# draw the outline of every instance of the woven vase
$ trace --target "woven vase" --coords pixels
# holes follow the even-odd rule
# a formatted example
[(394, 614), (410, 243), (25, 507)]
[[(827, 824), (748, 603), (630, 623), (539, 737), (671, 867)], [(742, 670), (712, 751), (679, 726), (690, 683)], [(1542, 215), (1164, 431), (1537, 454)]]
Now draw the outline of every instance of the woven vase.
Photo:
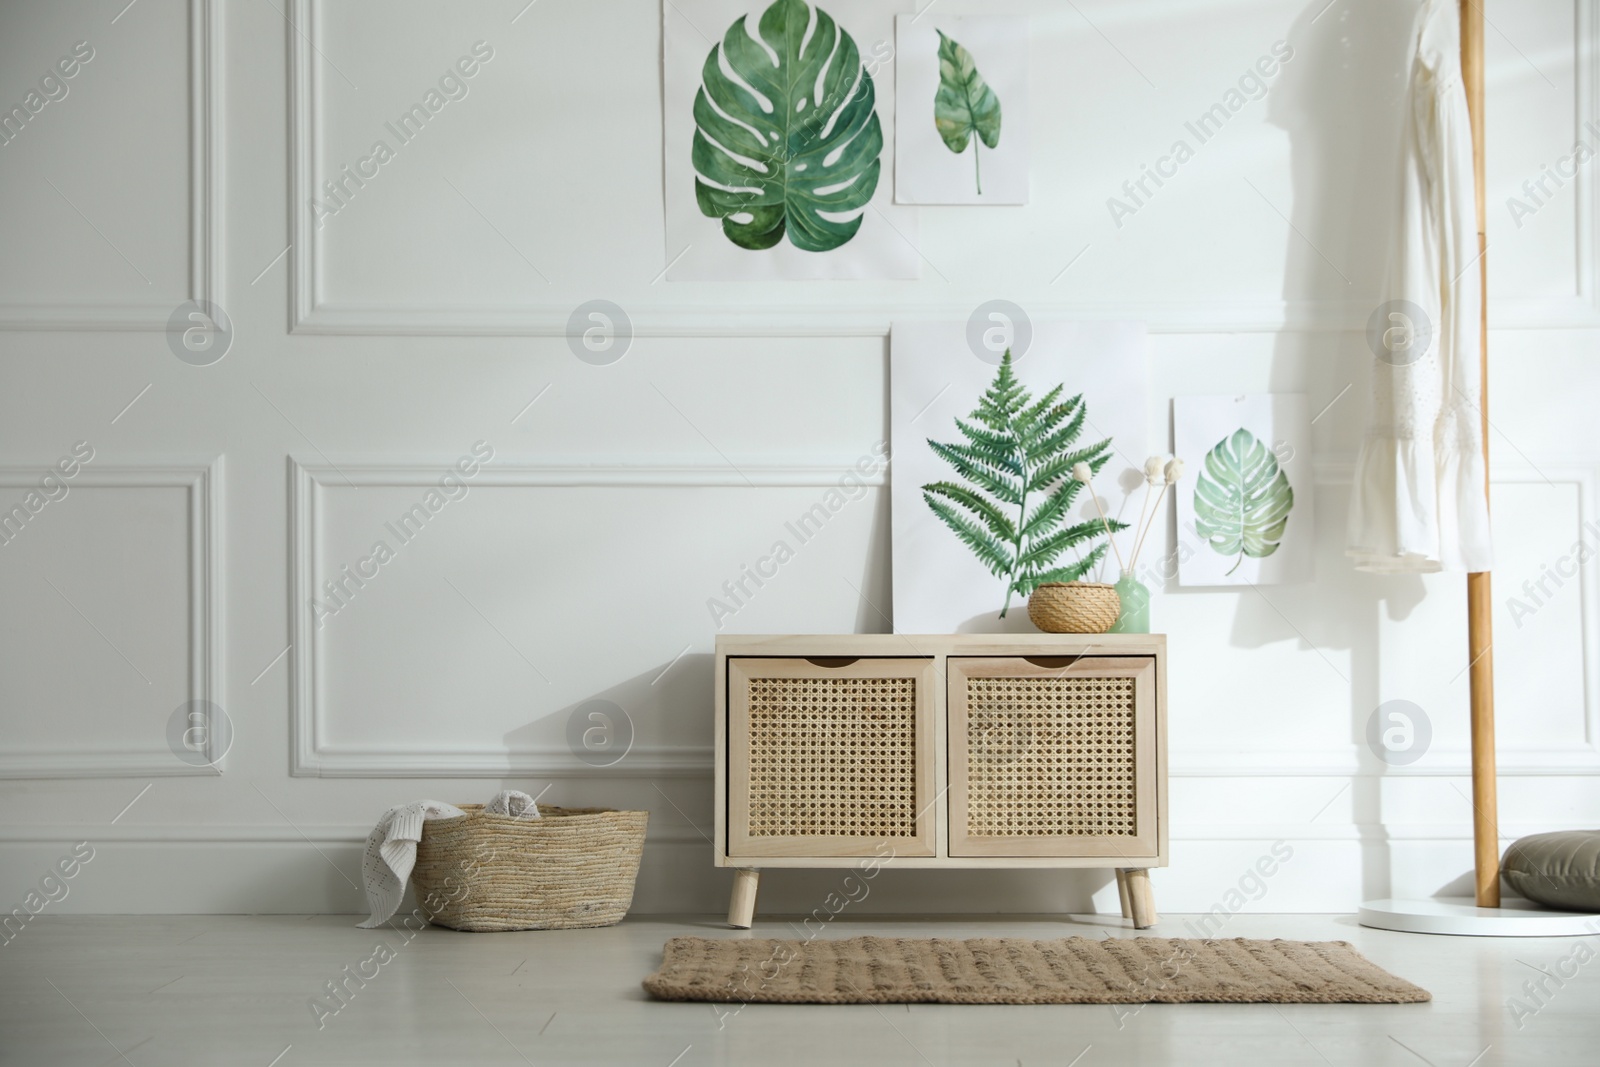
[(483, 814), (482, 805), (461, 805), (466, 817), (425, 821), (411, 878), (419, 905), (432, 923), (468, 932), (597, 927), (619, 923), (631, 904), (646, 828), (648, 812), (541, 806), (539, 818)]
[(1120, 601), (1113, 585), (1100, 583), (1073, 582), (1041, 584), (1030, 596), (1028, 602), (1029, 617), (1040, 630), (1052, 633), (1105, 633), (1117, 622), (1121, 608)]

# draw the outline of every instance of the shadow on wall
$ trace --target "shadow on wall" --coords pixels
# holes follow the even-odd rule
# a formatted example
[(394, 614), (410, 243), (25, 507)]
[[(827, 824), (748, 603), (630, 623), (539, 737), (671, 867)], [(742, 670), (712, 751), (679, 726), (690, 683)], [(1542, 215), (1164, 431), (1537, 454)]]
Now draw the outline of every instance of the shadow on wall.
[[(1289, 310), (1364, 318), (1380, 301), (1399, 191), (1399, 147), (1410, 73), (1411, 41), (1418, 5), (1414, 0), (1350, 0), (1334, 5), (1311, 0), (1292, 23), (1288, 39), (1296, 55), (1269, 99), (1268, 120), (1290, 135), (1292, 199), (1282, 295)], [(1235, 618), (1234, 645), (1257, 648), (1283, 627), (1280, 609), (1308, 622), (1301, 638), (1313, 647), (1350, 649), (1350, 738), (1362, 753), (1362, 774), (1353, 786), (1352, 816), (1361, 838), (1363, 896), (1388, 897), (1391, 883), (1389, 840), (1383, 826), (1382, 777), (1392, 772), (1387, 762), (1365, 758), (1368, 721), (1386, 696), (1381, 690), (1381, 617), (1404, 621), (1426, 593), (1420, 576), (1382, 577), (1354, 572), (1344, 554), (1347, 487), (1340, 485), (1325, 493), (1318, 509), (1321, 575), (1314, 586), (1284, 591), (1276, 607), (1263, 597), (1245, 597)], [(1318, 454), (1355, 454), (1365, 427), (1370, 353), (1361, 332), (1279, 333), (1271, 377), (1275, 391), (1308, 389), (1300, 368), (1310, 368), (1314, 411), (1343, 394), (1342, 405), (1328, 409), (1313, 428)]]
[[(544, 804), (629, 806), (640, 805), (650, 810), (650, 825), (635, 898), (636, 912), (719, 912), (726, 904), (732, 872), (712, 867), (713, 795), (711, 774), (638, 779), (628, 761), (649, 759), (663, 737), (697, 737), (708, 747), (712, 744), (714, 656), (697, 652), (639, 674), (503, 735), (508, 751), (546, 762), (563, 733), (574, 757), (572, 777), (557, 778)], [(1093, 896), (1112, 884), (1111, 870), (943, 871), (895, 870), (891, 864), (871, 886), (871, 899), (852, 900), (849, 915), (945, 914), (952, 898), (974, 901), (974, 914), (1093, 913)], [(762, 913), (830, 921), (834, 913), (823, 902), (839, 899), (841, 882), (850, 869), (776, 871), (763, 887)], [(501, 787), (538, 793), (551, 779), (509, 775), (478, 790), (485, 798)], [(872, 589), (874, 563), (869, 562), (862, 589)], [(887, 497), (884, 493), (878, 521), (887, 526)], [(632, 783), (616, 781), (618, 775), (636, 779)], [(663, 716), (677, 720), (669, 727)]]
[(1348, 0), (1329, 6), (1325, 0), (1311, 0), (1291, 25), (1287, 39), (1295, 54), (1268, 99), (1267, 121), (1287, 131), (1291, 146), (1292, 205), (1278, 205), (1289, 212), (1293, 229), (1287, 239), (1283, 296), (1287, 303), (1365, 304), (1373, 302), (1381, 286), (1398, 183), (1398, 141), (1407, 82), (1409, 39), (1417, 6), (1416, 0)]
[[(1112, 911), (1099, 922), (1072, 918), (1095, 915), (1094, 895), (1113, 885), (1111, 869), (1049, 870), (953, 870), (895, 869), (892, 864), (882, 868), (874, 879), (863, 882), (852, 868), (826, 869), (777, 869), (763, 872), (758, 914), (763, 918), (784, 918), (792, 923), (793, 937), (851, 936), (849, 929), (829, 930), (830, 924), (871, 915), (950, 916), (952, 899), (967, 902), (960, 914), (977, 919), (1050, 915), (1061, 930), (1049, 936), (1095, 936), (1076, 927), (1130, 927)], [(711, 910), (720, 909), (727, 897), (716, 899)]]
[(890, 494), (886, 485), (876, 493), (869, 542), (870, 548), (858, 579), (860, 584), (856, 587), (860, 602), (856, 613), (855, 633), (890, 633), (894, 632), (890, 557), (891, 529)]
[[(695, 749), (709, 749), (712, 743), (713, 698), (712, 654), (690, 653), (643, 672), (581, 700), (533, 720), (502, 735), (513, 762), (520, 756), (541, 763), (561, 760), (563, 744), (572, 758), (571, 774), (577, 775), (591, 767), (597, 775), (639, 776), (629, 762), (644, 763), (661, 754), (678, 761)], [(696, 740), (688, 749), (664, 748), (667, 737), (691, 737)]]

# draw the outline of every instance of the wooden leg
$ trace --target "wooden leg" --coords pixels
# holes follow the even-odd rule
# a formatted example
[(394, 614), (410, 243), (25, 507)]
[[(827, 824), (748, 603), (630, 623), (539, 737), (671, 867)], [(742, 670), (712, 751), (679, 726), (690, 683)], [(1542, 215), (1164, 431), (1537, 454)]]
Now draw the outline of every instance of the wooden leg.
[(1121, 909), (1122, 917), (1126, 919), (1132, 918), (1132, 910), (1127, 879), (1125, 869), (1115, 869), (1115, 877)]
[(760, 873), (757, 869), (737, 869), (729, 906), (728, 925), (735, 928), (747, 929), (752, 925)]
[(1134, 927), (1138, 929), (1146, 929), (1156, 924), (1159, 920), (1155, 907), (1147, 869), (1128, 869), (1125, 873)]

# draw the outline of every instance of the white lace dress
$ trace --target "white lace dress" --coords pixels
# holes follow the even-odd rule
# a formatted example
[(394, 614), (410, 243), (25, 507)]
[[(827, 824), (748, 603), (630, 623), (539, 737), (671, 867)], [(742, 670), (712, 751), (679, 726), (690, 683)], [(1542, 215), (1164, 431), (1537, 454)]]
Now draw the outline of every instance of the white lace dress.
[(1370, 423), (1356, 467), (1351, 500), (1348, 551), (1358, 569), (1382, 572), (1487, 571), (1492, 563), (1480, 407), (1480, 286), (1471, 130), (1460, 66), (1459, 13), (1456, 0), (1424, 0), (1416, 26), (1402, 157), (1402, 205), (1396, 223), (1385, 301), (1367, 330), (1375, 355)]

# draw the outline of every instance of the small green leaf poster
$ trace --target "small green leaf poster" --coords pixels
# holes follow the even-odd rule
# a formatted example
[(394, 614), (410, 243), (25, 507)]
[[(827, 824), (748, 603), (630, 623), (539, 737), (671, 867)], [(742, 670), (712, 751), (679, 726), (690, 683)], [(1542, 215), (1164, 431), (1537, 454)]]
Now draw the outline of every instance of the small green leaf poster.
[(1314, 573), (1314, 533), (1308, 399), (1302, 394), (1251, 394), (1236, 396), (1191, 396), (1174, 398), (1174, 451), (1185, 458), (1189, 475), (1178, 490), (1178, 579), (1185, 586), (1285, 584), (1312, 580)]
[(896, 21), (895, 71), (897, 104), (896, 200), (900, 203), (1020, 205), (1028, 202), (1029, 131), (1028, 124), (1028, 20), (1016, 15), (945, 16), (931, 6), (916, 15), (901, 14)]

